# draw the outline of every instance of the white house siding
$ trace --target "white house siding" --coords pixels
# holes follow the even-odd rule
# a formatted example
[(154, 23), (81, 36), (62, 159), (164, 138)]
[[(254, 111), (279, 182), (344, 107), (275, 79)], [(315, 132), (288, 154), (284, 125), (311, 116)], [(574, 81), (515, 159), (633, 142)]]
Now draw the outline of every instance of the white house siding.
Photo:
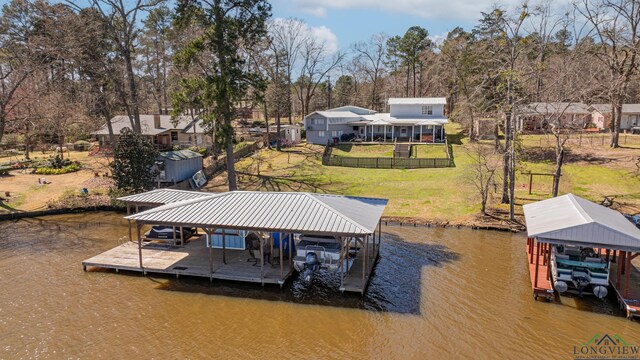
[(415, 118), (426, 117), (424, 118), (433, 117), (440, 117), (444, 116), (444, 104), (438, 104), (436, 105), (429, 105), (433, 107), (433, 113), (430, 115), (422, 115), (422, 106), (428, 106), (426, 105), (390, 105), (390, 115), (394, 117), (410, 117)]

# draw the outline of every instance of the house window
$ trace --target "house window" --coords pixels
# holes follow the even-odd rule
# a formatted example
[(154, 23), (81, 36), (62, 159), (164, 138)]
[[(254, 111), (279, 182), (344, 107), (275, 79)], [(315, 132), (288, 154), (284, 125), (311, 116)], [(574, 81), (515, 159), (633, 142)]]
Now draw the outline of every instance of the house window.
[(325, 120), (323, 119), (311, 119), (311, 125), (323, 125), (325, 124)]
[(325, 132), (323, 131), (319, 131), (318, 134), (319, 137), (325, 137)]
[(171, 141), (174, 142), (178, 141), (178, 133), (179, 132), (173, 131), (171, 133)]
[(427, 106), (422, 106), (422, 114), (425, 115), (433, 115), (433, 107), (429, 105)]

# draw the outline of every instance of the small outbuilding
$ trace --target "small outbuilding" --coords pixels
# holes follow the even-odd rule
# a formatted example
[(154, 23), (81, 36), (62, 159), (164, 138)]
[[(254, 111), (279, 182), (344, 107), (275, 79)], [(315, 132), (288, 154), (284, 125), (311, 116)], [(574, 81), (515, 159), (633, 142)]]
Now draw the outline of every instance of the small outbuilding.
[(173, 151), (161, 152), (156, 161), (156, 166), (159, 171), (158, 182), (165, 183), (176, 183), (191, 178), (194, 174), (203, 169), (203, 159), (202, 155), (190, 150), (179, 150)]

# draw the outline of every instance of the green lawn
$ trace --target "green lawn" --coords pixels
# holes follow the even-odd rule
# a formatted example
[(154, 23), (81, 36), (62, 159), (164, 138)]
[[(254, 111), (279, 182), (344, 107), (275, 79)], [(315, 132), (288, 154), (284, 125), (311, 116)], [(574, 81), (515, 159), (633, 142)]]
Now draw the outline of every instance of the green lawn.
[(445, 145), (443, 144), (417, 145), (413, 144), (414, 149), (417, 158), (445, 158), (447, 157)]
[(363, 157), (361, 158), (370, 157), (393, 157), (394, 145), (379, 145), (357, 144), (341, 144), (334, 147), (332, 151), (332, 155), (336, 156), (347, 157)]
[[(473, 162), (467, 138), (461, 134), (456, 124), (451, 124), (446, 127), (449, 142), (452, 146), (456, 167), (428, 169), (367, 169), (325, 166), (321, 164), (323, 146), (301, 145), (278, 152), (274, 150), (261, 150), (261, 156), (246, 158), (237, 163), (239, 189), (246, 190), (281, 191), (304, 191), (387, 198), (389, 202), (384, 215), (416, 217), (434, 221), (448, 221), (452, 223), (464, 223), (475, 218), (479, 211), (478, 195), (473, 183), (474, 174), (471, 168)], [(566, 160), (560, 188), (562, 194), (570, 192), (594, 201), (601, 201), (605, 195), (615, 195), (617, 200), (628, 205), (627, 212), (640, 211), (640, 180), (632, 159), (640, 156), (640, 150), (629, 147), (615, 150), (606, 150), (605, 146), (601, 151), (610, 151), (591, 158), (582, 158), (582, 154), (587, 154), (587, 148), (571, 148), (572, 156)], [(519, 205), (551, 197), (551, 177), (535, 177), (533, 194), (528, 194), (528, 176), (521, 174), (528, 171), (539, 172), (551, 172), (554, 166), (553, 149), (543, 148), (540, 156), (519, 162), (516, 189), (517, 213), (523, 213)], [(354, 145), (350, 148), (334, 149), (334, 156), (392, 156), (392, 145)], [(225, 173), (210, 181), (207, 189), (217, 191), (226, 191)], [(498, 178), (498, 185), (490, 203), (493, 208), (505, 210), (509, 207), (498, 203), (502, 184)], [(539, 138), (524, 136), (527, 151), (541, 151), (534, 143)], [(445, 151), (443, 146), (429, 147), (428, 151)], [(259, 164), (260, 176), (256, 173)]]

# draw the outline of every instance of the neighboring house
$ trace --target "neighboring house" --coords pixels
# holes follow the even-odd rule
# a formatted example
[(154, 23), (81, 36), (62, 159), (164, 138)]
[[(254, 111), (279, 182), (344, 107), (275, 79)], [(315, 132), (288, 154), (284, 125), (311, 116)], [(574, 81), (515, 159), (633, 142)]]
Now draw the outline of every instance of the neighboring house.
[(436, 142), (444, 142), (445, 137), (444, 126), (449, 120), (444, 116), (445, 98), (390, 98), (388, 102), (390, 109), (390, 113), (378, 113), (372, 110), (354, 106), (345, 106), (324, 111), (316, 111), (304, 117), (307, 143), (321, 144), (355, 138), (363, 141)]
[(521, 108), (518, 114), (516, 125), (517, 131), (541, 131), (546, 129), (550, 123), (560, 117), (564, 127), (578, 129), (585, 128), (591, 121), (591, 112), (588, 106), (582, 103), (567, 103), (558, 102), (554, 103), (532, 103)]
[[(593, 104), (588, 108), (591, 112), (592, 122), (600, 129), (607, 129), (611, 127), (611, 113), (612, 111), (611, 104)], [(640, 104), (623, 104), (620, 128), (623, 131), (628, 131), (635, 127), (640, 127)]]
[[(202, 124), (202, 120), (188, 116), (184, 116), (178, 117), (176, 125), (172, 122), (170, 115), (159, 115), (140, 115), (142, 135), (146, 136), (161, 149), (172, 149), (176, 146), (183, 147), (199, 146), (204, 147), (209, 147), (213, 144), (210, 135), (205, 132)], [(124, 115), (120, 115), (114, 117), (111, 122), (116, 142), (122, 128), (131, 128), (131, 123), (128, 116)], [(100, 129), (91, 133), (98, 139), (100, 146), (111, 146), (107, 124), (104, 124)]]
[(175, 151), (162, 152), (157, 156), (155, 165), (159, 173), (157, 179), (158, 182), (163, 183), (176, 183), (190, 178), (197, 172), (203, 169), (203, 159), (202, 155), (190, 150), (179, 150)]

